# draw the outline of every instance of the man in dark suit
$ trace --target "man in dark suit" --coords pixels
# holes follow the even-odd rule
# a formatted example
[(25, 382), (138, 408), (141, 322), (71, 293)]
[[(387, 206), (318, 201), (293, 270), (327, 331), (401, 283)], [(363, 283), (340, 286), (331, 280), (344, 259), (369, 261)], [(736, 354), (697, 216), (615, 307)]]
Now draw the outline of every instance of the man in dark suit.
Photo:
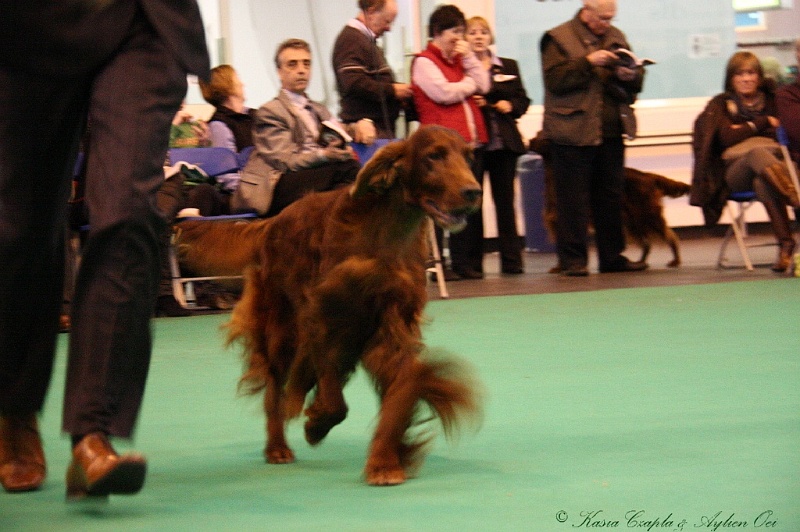
[(87, 143), (86, 198), (90, 223), (75, 291), (62, 428), (71, 435), (73, 450), (66, 481), (69, 498), (136, 492), (143, 486), (147, 463), (141, 455), (117, 455), (107, 437), (131, 437), (140, 408), (151, 354), (150, 324), (159, 276), (158, 260), (159, 236), (166, 223), (155, 204), (155, 192), (163, 181), (163, 167), (171, 122), (185, 95), (187, 73), (207, 76), (209, 63), (201, 17), (195, 0), (14, 0), (4, 3), (0, 24), (0, 289), (0, 483), (9, 492), (35, 490), (44, 482), (45, 463), (35, 414), (41, 409), (51, 376), (63, 282), (63, 240), (72, 170), (87, 117), (92, 128)]

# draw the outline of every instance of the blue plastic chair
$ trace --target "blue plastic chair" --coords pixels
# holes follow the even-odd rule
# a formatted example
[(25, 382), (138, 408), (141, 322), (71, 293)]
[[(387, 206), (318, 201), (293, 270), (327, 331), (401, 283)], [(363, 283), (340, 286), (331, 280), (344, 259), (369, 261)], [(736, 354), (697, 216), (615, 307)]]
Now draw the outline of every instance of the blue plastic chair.
[[(721, 268), (727, 267), (726, 250), (731, 238), (734, 237), (735, 239), (746, 269), (753, 272), (754, 267), (747, 250), (750, 246), (745, 241), (747, 234), (746, 217), (745, 219), (746, 211), (757, 201), (755, 192), (751, 191), (743, 191), (741, 192), (732, 192), (729, 196), (723, 211), (723, 216), (726, 212), (731, 220), (731, 224), (726, 233), (722, 243), (718, 257), (717, 265)], [(738, 210), (735, 211), (733, 205), (738, 205)]]
[[(194, 288), (194, 281), (207, 281), (241, 279), (243, 275), (227, 276), (197, 276), (187, 277), (183, 275), (181, 271), (176, 248), (176, 231), (173, 232), (168, 252), (168, 257), (173, 295), (176, 301), (184, 308), (190, 310), (204, 310), (209, 308), (197, 304), (197, 300)], [(225, 215), (202, 217), (203, 216), (179, 218), (176, 222), (176, 227), (179, 232), (179, 222), (189, 220), (200, 220), (210, 222), (237, 220), (245, 222), (258, 218), (254, 213), (243, 213), (245, 214)]]
[(363, 166), (378, 150), (391, 142), (395, 141), (397, 139), (376, 139), (371, 145), (355, 142), (349, 143), (358, 157), (360, 164)]
[(237, 160), (240, 168), (242, 168), (246, 165), (251, 154), (255, 148), (254, 146), (248, 146), (241, 150), (237, 155)]
[[(201, 168), (210, 178), (230, 173), (238, 172), (245, 164), (253, 147), (244, 150), (238, 154), (227, 148), (219, 147), (205, 147), (201, 148), (174, 148), (169, 150), (169, 162), (172, 166), (183, 161)], [(192, 310), (201, 310), (206, 308), (197, 304), (194, 288), (194, 281), (209, 281), (241, 278), (243, 276), (203, 276), (185, 277), (181, 272), (173, 235), (169, 249), (169, 262), (173, 294), (177, 302), (184, 308)], [(230, 215), (202, 217), (188, 217), (176, 219), (175, 227), (179, 229), (179, 223), (185, 220), (201, 220), (210, 222), (232, 220), (248, 221), (256, 217), (255, 213)]]
[(220, 147), (204, 147), (200, 148), (173, 148), (168, 151), (169, 164), (173, 166), (181, 161), (198, 167), (204, 171), (209, 177), (213, 177), (238, 171), (240, 168), (240, 163), (235, 152), (229, 149)]

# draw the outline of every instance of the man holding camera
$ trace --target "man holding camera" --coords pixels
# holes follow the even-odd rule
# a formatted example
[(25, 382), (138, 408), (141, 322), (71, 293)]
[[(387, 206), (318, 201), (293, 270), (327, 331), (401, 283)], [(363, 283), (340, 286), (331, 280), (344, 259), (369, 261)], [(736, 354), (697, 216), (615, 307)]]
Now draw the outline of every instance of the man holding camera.
[(639, 271), (647, 267), (645, 262), (633, 262), (622, 255), (625, 245), (621, 213), (624, 178), (624, 138), (634, 138), (636, 125), (631, 105), (642, 88), (644, 71), (642, 67), (630, 68), (620, 65), (618, 56), (612, 50), (618, 48), (630, 48), (623, 33), (611, 24), (617, 12), (617, 0), (584, 0), (583, 5), (573, 19), (546, 32), (540, 43), (541, 58), (545, 90), (543, 136), (552, 142), (552, 165), (556, 194), (557, 221), (556, 228), (557, 249), (561, 274), (569, 276), (586, 276), (588, 260), (587, 244), (590, 215), (594, 226), (600, 273)]

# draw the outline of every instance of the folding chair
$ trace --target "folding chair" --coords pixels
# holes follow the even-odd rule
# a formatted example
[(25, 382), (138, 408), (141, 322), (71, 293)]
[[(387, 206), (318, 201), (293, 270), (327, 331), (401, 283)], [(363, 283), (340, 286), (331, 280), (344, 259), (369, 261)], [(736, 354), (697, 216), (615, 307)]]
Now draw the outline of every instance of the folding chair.
[(718, 257), (717, 266), (721, 268), (728, 267), (726, 253), (727, 247), (732, 237), (735, 238), (740, 254), (744, 262), (745, 269), (752, 272), (754, 268), (748, 252), (748, 248), (754, 245), (745, 243), (745, 239), (747, 235), (746, 212), (756, 201), (755, 191), (746, 191), (744, 192), (734, 192), (730, 194), (723, 211), (723, 215), (727, 212), (731, 220), (731, 224), (726, 233), (722, 243)]
[[(194, 281), (208, 281), (242, 279), (242, 275), (230, 276), (184, 276), (181, 271), (175, 244), (176, 232), (180, 230), (180, 222), (187, 220), (200, 220), (212, 222), (216, 221), (235, 220), (248, 221), (258, 216), (254, 214), (238, 214), (230, 215), (202, 217), (188, 217), (177, 220), (173, 227), (173, 234), (171, 238), (168, 253), (173, 295), (175, 299), (183, 308), (191, 310), (201, 310), (210, 308), (198, 304), (194, 288)], [(169, 164), (174, 165), (183, 162), (199, 167), (211, 178), (230, 173), (238, 172), (246, 162), (252, 149), (238, 154), (227, 148), (217, 147), (205, 147), (201, 148), (175, 148), (168, 150)]]
[(241, 168), (240, 163), (235, 152), (227, 148), (219, 147), (204, 147), (200, 148), (173, 148), (168, 151), (168, 164), (173, 166), (181, 161), (199, 167), (211, 178), (224, 174), (236, 172)]
[[(436, 240), (434, 224), (433, 220), (428, 218), (426, 225), (426, 237), (432, 257), (426, 270), (426, 273), (435, 273), (440, 296), (441, 298), (445, 299), (449, 298), (444, 275), (443, 259)], [(397, 139), (377, 139), (373, 144), (369, 145), (354, 142), (350, 144), (353, 149), (356, 153), (362, 166), (382, 147)]]
[(379, 149), (393, 141), (398, 139), (376, 139), (373, 143), (369, 145), (357, 142), (351, 142), (350, 145), (355, 152), (362, 167)]
[(180, 222), (187, 220), (199, 220), (213, 222), (235, 220), (241, 220), (243, 224), (258, 217), (254, 214), (249, 213), (245, 214), (226, 215), (207, 217), (186, 217), (175, 222), (168, 252), (168, 258), (171, 276), (172, 289), (174, 298), (183, 308), (190, 310), (205, 310), (210, 307), (198, 305), (193, 282), (200, 281), (208, 281), (242, 279), (242, 275), (228, 276), (184, 276), (180, 268), (176, 246), (176, 242), (180, 228)]
[(246, 165), (251, 154), (255, 149), (254, 145), (246, 147), (236, 154), (238, 164), (240, 169)]

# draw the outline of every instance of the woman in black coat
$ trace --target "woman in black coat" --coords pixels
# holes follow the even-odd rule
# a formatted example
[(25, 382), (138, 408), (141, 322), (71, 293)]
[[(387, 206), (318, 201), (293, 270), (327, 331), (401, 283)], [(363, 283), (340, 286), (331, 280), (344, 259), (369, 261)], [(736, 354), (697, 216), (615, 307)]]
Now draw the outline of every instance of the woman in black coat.
[(517, 158), (526, 151), (515, 121), (527, 111), (531, 102), (523, 86), (516, 61), (496, 56), (488, 47), (495, 41), (487, 20), (481, 17), (472, 17), (467, 22), (465, 38), (492, 77), (491, 91), (485, 95), (473, 95), (483, 114), (490, 138), (483, 157), (483, 169), (488, 172), (492, 195), (495, 206), (502, 274), (523, 274), (522, 241), (517, 231), (514, 203), (514, 182)]

